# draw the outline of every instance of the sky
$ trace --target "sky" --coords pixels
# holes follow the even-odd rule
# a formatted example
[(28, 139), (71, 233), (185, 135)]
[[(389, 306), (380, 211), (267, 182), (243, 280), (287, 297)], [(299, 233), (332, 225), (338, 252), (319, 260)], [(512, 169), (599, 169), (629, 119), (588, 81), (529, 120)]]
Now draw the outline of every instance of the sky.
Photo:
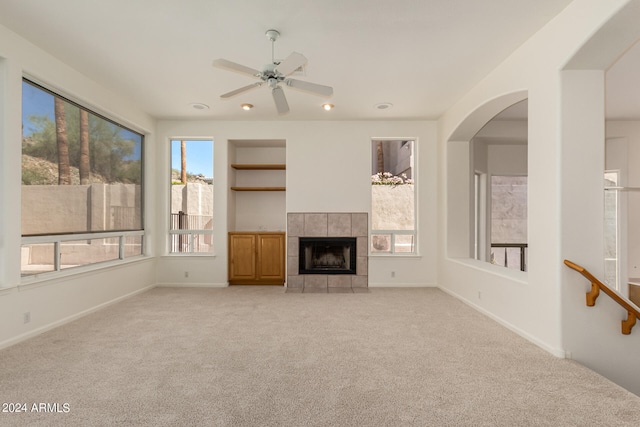
[[(187, 164), (187, 172), (196, 175), (201, 174), (208, 178), (213, 177), (213, 140), (186, 140)], [(171, 140), (171, 165), (172, 169), (181, 170), (181, 147), (180, 140)]]
[[(25, 137), (29, 135), (35, 131), (29, 121), (29, 117), (34, 115), (47, 116), (50, 120), (54, 121), (54, 100), (51, 94), (36, 87), (26, 82), (23, 82), (23, 101), (22, 105), (23, 111), (22, 117)], [(187, 172), (196, 175), (201, 174), (209, 178), (213, 177), (213, 140), (187, 140)], [(171, 140), (171, 168), (180, 170), (181, 166), (180, 140)], [(139, 140), (139, 135), (124, 128), (121, 128), (120, 135), (123, 139)], [(136, 143), (135, 151), (131, 158), (139, 158), (141, 145)]]
[(54, 100), (52, 95), (33, 86), (25, 82), (22, 85), (23, 95), (22, 110), (23, 108), (22, 120), (25, 136), (30, 135), (35, 129), (33, 129), (29, 122), (29, 117), (33, 115), (48, 116), (53, 122), (54, 118)]
[[(24, 136), (28, 136), (37, 130), (30, 124), (29, 117), (34, 116), (47, 116), (51, 121), (55, 121), (54, 112), (54, 99), (53, 95), (28, 83), (23, 80), (22, 89), (22, 116), (23, 132)], [(134, 147), (134, 153), (126, 160), (136, 160), (140, 158), (141, 147), (140, 140), (140, 135), (118, 125), (119, 129), (119, 135), (122, 139), (138, 141)]]

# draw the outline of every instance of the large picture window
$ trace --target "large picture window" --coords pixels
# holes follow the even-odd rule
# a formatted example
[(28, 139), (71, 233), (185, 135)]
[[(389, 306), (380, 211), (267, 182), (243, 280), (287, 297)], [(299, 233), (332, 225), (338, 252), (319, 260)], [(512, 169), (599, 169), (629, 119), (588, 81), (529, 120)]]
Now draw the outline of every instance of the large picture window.
[(142, 196), (143, 192), (143, 135), (68, 100), (24, 78), (23, 82), (22, 145), (22, 214), (21, 223), (23, 240), (21, 270), (24, 276), (115, 260), (142, 254), (143, 226)]
[(416, 252), (416, 221), (415, 198), (415, 157), (413, 140), (372, 140), (372, 152), (371, 181), (372, 187), (371, 228), (371, 254), (412, 254)]

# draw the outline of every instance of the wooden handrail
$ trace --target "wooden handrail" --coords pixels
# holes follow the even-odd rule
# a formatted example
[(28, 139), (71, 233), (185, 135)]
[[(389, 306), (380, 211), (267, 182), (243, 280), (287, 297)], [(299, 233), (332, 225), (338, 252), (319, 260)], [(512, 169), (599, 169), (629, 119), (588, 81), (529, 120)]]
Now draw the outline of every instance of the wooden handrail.
[(600, 290), (604, 291), (608, 295), (621, 306), (627, 310), (628, 314), (627, 319), (622, 321), (622, 334), (629, 335), (637, 320), (640, 316), (640, 312), (637, 308), (633, 306), (631, 302), (611, 289), (606, 285), (593, 276), (590, 272), (583, 267), (568, 260), (564, 260), (564, 264), (580, 273), (592, 283), (591, 291), (586, 294), (586, 306), (594, 306)]

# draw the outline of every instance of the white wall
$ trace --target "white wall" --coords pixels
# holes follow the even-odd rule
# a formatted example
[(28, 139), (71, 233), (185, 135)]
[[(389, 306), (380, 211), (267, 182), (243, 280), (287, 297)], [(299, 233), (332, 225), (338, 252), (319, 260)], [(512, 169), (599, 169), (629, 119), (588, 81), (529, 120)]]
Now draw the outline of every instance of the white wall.
[[(166, 141), (178, 135), (196, 137), (207, 136), (213, 138), (215, 147), (214, 194), (228, 194), (230, 198), (235, 197), (229, 190), (228, 141), (243, 140), (281, 139), (286, 141), (286, 212), (370, 212), (371, 194), (370, 188), (371, 138), (415, 138), (418, 161), (418, 228), (420, 235), (420, 252), (418, 256), (395, 258), (371, 257), (369, 264), (370, 286), (423, 286), (436, 284), (436, 126), (434, 122), (422, 121), (380, 122), (373, 121), (355, 122), (227, 122), (205, 121), (161, 121), (158, 125), (159, 141)], [(216, 198), (214, 217), (214, 238), (215, 256), (205, 259), (165, 257), (159, 267), (161, 283), (172, 284), (181, 283), (206, 286), (225, 286), (227, 282), (227, 233), (236, 220), (228, 218), (227, 199)], [(155, 207), (158, 212), (166, 211), (169, 202), (163, 195), (166, 191), (161, 190)], [(168, 164), (167, 150), (159, 150), (163, 155), (157, 159), (158, 165)], [(166, 171), (159, 170), (157, 182), (168, 182), (166, 178)], [(184, 278), (184, 268), (191, 269), (188, 280)], [(159, 231), (167, 228), (160, 217)], [(158, 251), (166, 253), (163, 244), (158, 244)], [(155, 237), (160, 241), (165, 237), (160, 233)], [(396, 272), (395, 277), (391, 277), (392, 270)]]
[[(22, 78), (25, 74), (40, 83), (60, 92), (67, 97), (122, 123), (146, 135), (146, 155), (153, 153), (153, 131), (156, 124), (150, 117), (136, 108), (134, 104), (92, 81), (0, 25), (0, 158), (2, 162), (0, 175), (0, 347), (8, 345), (129, 295), (145, 289), (155, 283), (154, 259), (146, 258), (126, 265), (102, 269), (94, 274), (75, 274), (53, 280), (30, 280), (31, 284), (23, 284), (20, 276), (21, 214), (21, 190), (20, 186), (21, 166), (21, 90)], [(148, 162), (145, 166), (147, 193), (154, 194), (153, 180), (149, 179), (155, 172), (154, 166)], [(31, 312), (31, 322), (24, 325), (22, 316), (26, 312)], [(154, 221), (152, 217), (147, 217), (146, 226), (152, 228)], [(145, 205), (150, 206), (148, 197)]]
[[(584, 263), (597, 274), (602, 263), (602, 179), (604, 144), (603, 71), (576, 71), (575, 76), (560, 72), (579, 50), (582, 69), (594, 69), (582, 47), (620, 8), (638, 1), (576, 0), (469, 92), (440, 119), (441, 164), (451, 165), (457, 162), (447, 157), (460, 155), (459, 145), (470, 139), (492, 116), (519, 99), (529, 98), (528, 160), (529, 204), (529, 273), (505, 272), (468, 259), (445, 256), (441, 257), (439, 279), (441, 286), (556, 355), (563, 357), (566, 350), (575, 358), (638, 393), (640, 388), (640, 372), (627, 355), (639, 353), (640, 345), (637, 335), (620, 339), (619, 324), (609, 327), (607, 319), (620, 316), (615, 307), (609, 308), (606, 302), (597, 310), (584, 308), (585, 280), (562, 264), (564, 257)], [(446, 208), (463, 206), (466, 195), (458, 195), (455, 181), (449, 180), (454, 171), (441, 171), (440, 206), (441, 229), (440, 240), (441, 253), (447, 253), (448, 244), (459, 245), (461, 238), (453, 233), (449, 222), (455, 213)], [(613, 58), (623, 52), (628, 45), (610, 46), (598, 55)], [(620, 29), (620, 33), (638, 32), (633, 25)]]

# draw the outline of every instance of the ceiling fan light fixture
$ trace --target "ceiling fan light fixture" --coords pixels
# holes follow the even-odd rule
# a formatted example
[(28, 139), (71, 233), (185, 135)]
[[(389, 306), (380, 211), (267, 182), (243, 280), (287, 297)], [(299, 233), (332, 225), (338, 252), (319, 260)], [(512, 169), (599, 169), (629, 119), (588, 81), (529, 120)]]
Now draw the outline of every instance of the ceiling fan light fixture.
[(322, 108), (327, 111), (328, 111), (332, 110), (335, 106), (332, 104), (328, 103), (324, 103), (323, 105), (322, 103)]
[(242, 105), (241, 103), (241, 108), (246, 111), (247, 111), (251, 110), (254, 106), (251, 104), (247, 103), (243, 103)]

